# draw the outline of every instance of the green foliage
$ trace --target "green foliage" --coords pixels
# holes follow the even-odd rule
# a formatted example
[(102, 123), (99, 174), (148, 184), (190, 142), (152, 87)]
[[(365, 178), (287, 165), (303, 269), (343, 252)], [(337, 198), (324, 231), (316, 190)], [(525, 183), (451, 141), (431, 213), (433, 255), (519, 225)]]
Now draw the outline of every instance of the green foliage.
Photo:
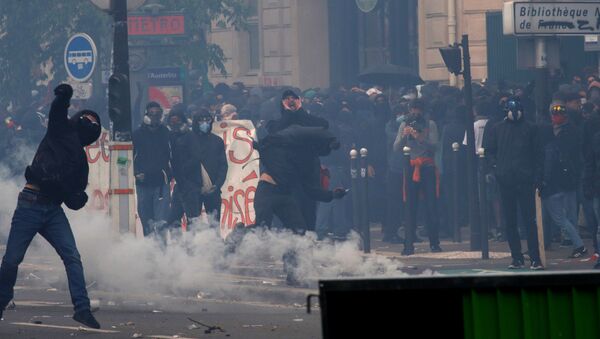
[[(30, 91), (38, 80), (44, 80), (39, 71), (39, 65), (49, 60), (54, 64), (54, 78), (58, 81), (66, 78), (63, 59), (64, 47), (69, 37), (76, 32), (85, 32), (95, 40), (98, 48), (100, 65), (96, 70), (109, 68), (112, 45), (112, 17), (98, 9), (89, 0), (0, 0), (0, 107), (4, 108), (11, 101), (18, 106), (28, 105)], [(224, 72), (224, 55), (221, 47), (205, 42), (205, 34), (213, 21), (220, 25), (228, 25), (243, 30), (248, 9), (243, 0), (165, 0), (158, 3), (165, 5), (165, 11), (184, 11), (186, 19), (187, 40), (176, 48), (166, 49), (164, 57), (174, 65), (185, 65), (188, 69), (210, 67)]]

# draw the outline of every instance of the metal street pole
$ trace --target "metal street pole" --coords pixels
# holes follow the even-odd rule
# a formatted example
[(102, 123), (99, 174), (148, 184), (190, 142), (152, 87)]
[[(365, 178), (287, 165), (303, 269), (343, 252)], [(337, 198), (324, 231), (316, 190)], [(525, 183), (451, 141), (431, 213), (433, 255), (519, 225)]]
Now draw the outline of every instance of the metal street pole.
[(546, 45), (546, 41), (544, 37), (536, 37), (534, 41), (535, 47), (535, 93), (536, 115), (536, 121), (539, 122), (543, 121), (547, 111), (547, 91), (548, 75), (547, 66)]
[[(129, 58), (128, 41), (127, 8), (127, 0), (111, 0), (110, 6), (114, 21), (113, 60), (113, 76), (117, 75), (121, 82), (119, 86), (109, 87), (109, 100), (118, 101), (112, 103), (113, 107), (118, 107), (117, 114), (113, 114), (113, 131), (110, 146), (110, 202), (113, 227), (122, 233), (136, 233), (135, 213), (135, 206), (133, 164), (133, 147), (131, 139), (132, 130), (128, 56)], [(117, 91), (120, 93), (111, 93), (110, 91)]]
[(480, 250), (481, 246), (481, 235), (479, 209), (479, 205), (476, 168), (476, 157), (475, 146), (473, 109), (472, 96), (472, 83), (470, 61), (469, 44), (468, 35), (463, 35), (461, 43), (463, 51), (463, 67), (464, 89), (465, 102), (467, 109), (466, 123), (467, 143), (467, 170), (468, 196), (471, 234), (470, 235), (470, 249), (473, 251)]
[(452, 145), (453, 155), (453, 163), (452, 186), (452, 212), (453, 210), (452, 219), (454, 234), (453, 241), (457, 243), (461, 243), (461, 232), (459, 204), (459, 172), (460, 174), (459, 165), (459, 154), (460, 146), (458, 142), (454, 142)]
[(489, 253), (488, 230), (488, 214), (487, 189), (485, 179), (485, 148), (479, 148), (477, 152), (479, 159), (479, 177), (479, 192), (481, 212), (481, 243), (482, 259), (489, 259)]
[(371, 249), (370, 230), (370, 220), (368, 210), (369, 206), (368, 193), (368, 161), (367, 163), (368, 150), (365, 148), (360, 148), (360, 158), (361, 156), (360, 165), (361, 166), (360, 173), (360, 186), (361, 196), (360, 200), (361, 208), (361, 219), (363, 238), (363, 249), (364, 253), (370, 253)]
[(361, 225), (360, 210), (360, 195), (359, 191), (358, 156), (358, 151), (354, 148), (350, 151), (351, 177), (351, 192), (350, 192), (352, 199), (353, 225), (359, 233), (361, 232), (360, 225)]

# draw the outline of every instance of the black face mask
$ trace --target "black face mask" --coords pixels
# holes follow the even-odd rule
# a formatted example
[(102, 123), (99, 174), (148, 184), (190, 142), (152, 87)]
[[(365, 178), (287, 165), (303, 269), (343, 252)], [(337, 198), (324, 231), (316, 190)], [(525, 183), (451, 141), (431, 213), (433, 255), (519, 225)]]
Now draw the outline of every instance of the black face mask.
[(77, 124), (77, 132), (80, 140), (82, 144), (82, 146), (86, 146), (91, 144), (97, 140), (101, 132), (101, 128), (99, 124), (95, 123), (84, 117), (81, 117)]

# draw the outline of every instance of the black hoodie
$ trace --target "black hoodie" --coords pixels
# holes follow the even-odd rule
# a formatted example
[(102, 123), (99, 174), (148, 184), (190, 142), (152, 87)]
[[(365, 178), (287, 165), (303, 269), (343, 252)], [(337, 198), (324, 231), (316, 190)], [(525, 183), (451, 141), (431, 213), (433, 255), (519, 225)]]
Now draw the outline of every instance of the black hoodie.
[(87, 196), (84, 191), (88, 183), (89, 169), (86, 154), (83, 147), (92, 143), (99, 137), (101, 130), (100, 125), (85, 125), (81, 118), (85, 114), (93, 115), (99, 124), (100, 120), (95, 112), (87, 110), (79, 112), (70, 119), (68, 117), (68, 109), (73, 91), (69, 85), (61, 84), (54, 90), (55, 98), (51, 105), (47, 131), (38, 148), (32, 163), (25, 171), (25, 176), (28, 183), (39, 187), (42, 194), (49, 196), (54, 202), (59, 204), (63, 202), (70, 208), (76, 210), (82, 208), (87, 201)]
[(209, 116), (208, 112), (204, 111), (205, 112), (194, 115), (192, 125), (192, 132), (185, 135), (183, 139), (187, 149), (184, 155), (183, 172), (186, 190), (200, 191), (202, 184), (201, 166), (203, 165), (212, 182), (216, 186), (218, 194), (225, 181), (228, 170), (228, 166), (223, 139), (209, 131), (205, 133), (199, 130), (199, 118)]

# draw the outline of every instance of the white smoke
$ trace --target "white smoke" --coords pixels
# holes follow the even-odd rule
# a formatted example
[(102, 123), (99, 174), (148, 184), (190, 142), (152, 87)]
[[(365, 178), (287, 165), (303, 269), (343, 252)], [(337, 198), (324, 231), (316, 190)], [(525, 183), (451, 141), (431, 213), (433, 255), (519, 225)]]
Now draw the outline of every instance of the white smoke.
[[(137, 238), (130, 234), (115, 234), (107, 215), (90, 210), (76, 211), (67, 211), (82, 259), (87, 282), (95, 281), (101, 290), (125, 293), (152, 293), (187, 296), (198, 291), (220, 297), (243, 298), (245, 292), (239, 287), (240, 268), (246, 268), (245, 272), (255, 270), (258, 277), (265, 277), (271, 285), (285, 285), (282, 258), (284, 254), (292, 250), (296, 252), (298, 261), (297, 277), (305, 286), (316, 287), (317, 279), (355, 277), (391, 277), (406, 276), (399, 270), (403, 266), (400, 262), (378, 255), (364, 255), (360, 249), (360, 238), (354, 233), (344, 242), (318, 242), (314, 233), (299, 236), (287, 231), (257, 229), (247, 232), (234, 251), (214, 230), (203, 225), (190, 225), (197, 231), (184, 233), (165, 247), (155, 238)], [(0, 223), (0, 233), (6, 237), (19, 192), (24, 183), (22, 175), (12, 177), (6, 167), (0, 162)], [(66, 285), (66, 276), (60, 260), (53, 249), (41, 237), (37, 237), (25, 258), (43, 258), (45, 264), (49, 263), (56, 268), (43, 273), (43, 279), (49, 283)], [(22, 150), (19, 166), (24, 169), (34, 154), (30, 148)]]

